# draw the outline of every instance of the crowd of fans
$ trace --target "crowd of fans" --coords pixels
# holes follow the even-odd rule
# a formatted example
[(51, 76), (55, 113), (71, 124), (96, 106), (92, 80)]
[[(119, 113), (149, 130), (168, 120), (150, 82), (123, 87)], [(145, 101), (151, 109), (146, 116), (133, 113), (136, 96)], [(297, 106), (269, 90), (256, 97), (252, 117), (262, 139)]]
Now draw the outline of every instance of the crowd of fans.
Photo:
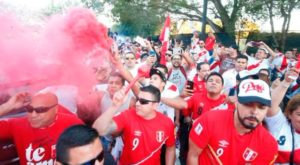
[[(300, 66), (297, 49), (289, 50), (285, 52), (275, 51), (263, 42), (248, 42), (244, 50), (239, 50), (238, 45), (225, 46), (218, 42), (214, 34), (210, 31), (205, 40), (200, 39), (198, 32), (194, 32), (190, 45), (184, 45), (180, 39), (176, 39), (170, 45), (165, 57), (161, 57), (161, 44), (150, 40), (136, 41), (127, 38), (123, 41), (116, 40), (117, 47), (113, 49), (110, 65), (105, 66), (101, 65), (94, 68), (94, 75), (98, 82), (92, 87), (93, 91), (85, 102), (75, 102), (73, 106), (66, 106), (71, 102), (65, 97), (59, 97), (56, 90), (42, 90), (35, 94), (21, 93), (11, 96), (9, 100), (0, 105), (0, 116), (4, 116), (17, 109), (22, 109), (27, 112), (25, 116), (0, 120), (0, 141), (10, 140), (15, 146), (19, 159), (19, 163), (23, 165), (46, 164), (130, 164), (175, 164), (175, 162), (183, 164), (300, 164), (300, 98), (298, 94), (300, 90)], [(257, 48), (256, 54), (246, 54), (249, 47)], [(133, 83), (129, 93), (126, 89), (129, 83)], [(5, 160), (4, 163), (13, 163), (13, 160)]]

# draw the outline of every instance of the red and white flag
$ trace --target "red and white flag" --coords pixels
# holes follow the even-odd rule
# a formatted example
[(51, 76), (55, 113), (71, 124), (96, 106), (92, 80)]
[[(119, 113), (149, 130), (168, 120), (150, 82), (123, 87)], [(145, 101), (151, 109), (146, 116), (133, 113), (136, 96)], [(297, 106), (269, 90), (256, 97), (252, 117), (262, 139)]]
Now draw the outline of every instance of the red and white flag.
[(166, 58), (165, 56), (168, 49), (169, 44), (167, 43), (169, 43), (170, 29), (170, 16), (168, 15), (165, 22), (164, 26), (159, 38), (162, 43), (161, 53), (161, 57), (160, 62), (161, 64), (166, 65)]
[(284, 73), (288, 65), (289, 60), (288, 60), (284, 54), (280, 53), (273, 61), (272, 63), (277, 70), (278, 71), (282, 73)]

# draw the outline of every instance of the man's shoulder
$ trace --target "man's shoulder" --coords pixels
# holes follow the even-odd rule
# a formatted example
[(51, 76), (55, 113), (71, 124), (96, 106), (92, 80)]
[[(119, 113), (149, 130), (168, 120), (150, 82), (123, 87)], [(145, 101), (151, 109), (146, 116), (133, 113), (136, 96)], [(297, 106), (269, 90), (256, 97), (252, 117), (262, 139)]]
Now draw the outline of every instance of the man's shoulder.
[(28, 120), (26, 116), (22, 116), (22, 117), (13, 118), (9, 119), (4, 119), (0, 121), (4, 121), (14, 127), (19, 127), (17, 126), (22, 127), (23, 127), (29, 124)]
[(80, 124), (84, 123), (74, 114), (62, 113), (57, 113), (57, 120), (60, 124), (61, 121), (61, 123), (70, 124)]
[(261, 125), (257, 127), (256, 130), (257, 134), (259, 134), (259, 136), (261, 139), (262, 140), (266, 142), (272, 143), (272, 142), (276, 144), (277, 145), (276, 141), (275, 139), (267, 129), (262, 125)]
[(213, 122), (218, 123), (222, 123), (226, 120), (224, 119), (228, 119), (232, 118), (233, 119), (234, 112), (232, 111), (234, 110), (212, 110), (214, 111), (209, 111), (204, 114), (203, 117), (206, 117), (209, 121), (211, 120)]
[(157, 114), (155, 118), (156, 118), (156, 120), (169, 125), (169, 124), (173, 125), (174, 122), (167, 116), (161, 113), (156, 111), (156, 115)]

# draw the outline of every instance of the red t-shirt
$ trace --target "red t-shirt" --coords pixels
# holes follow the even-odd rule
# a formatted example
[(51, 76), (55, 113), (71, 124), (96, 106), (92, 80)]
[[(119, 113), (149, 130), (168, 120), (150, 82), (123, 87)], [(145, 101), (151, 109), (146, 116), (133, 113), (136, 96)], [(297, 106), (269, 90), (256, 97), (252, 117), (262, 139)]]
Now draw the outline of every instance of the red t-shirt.
[(71, 115), (63, 113), (58, 113), (56, 120), (53, 124), (48, 127), (44, 128), (32, 128), (27, 118), (28, 117), (24, 117), (0, 121), (0, 139), (5, 140), (12, 139), (17, 149), (18, 155), (20, 159), (20, 165), (35, 164), (53, 164), (56, 157), (55, 150), (56, 143), (59, 136), (64, 130), (70, 126), (77, 124), (82, 124), (82, 121), (78, 119), (75, 115)]
[(159, 164), (160, 160), (160, 154), (162, 145), (164, 144), (168, 147), (175, 145), (175, 139), (174, 124), (170, 119), (159, 112), (156, 112), (156, 117), (150, 120), (146, 120), (143, 118), (137, 115), (135, 110), (136, 109), (132, 108), (121, 113), (113, 118), (113, 119), (117, 126), (117, 132), (121, 132), (124, 145), (123, 151), (121, 156), (120, 163), (125, 165), (132, 164), (148, 164), (152, 165)]
[[(277, 155), (277, 145), (276, 141), (264, 127), (260, 125), (255, 129), (250, 132), (243, 135), (240, 135), (237, 131), (234, 125), (234, 111), (212, 111), (202, 116), (197, 119), (192, 128), (190, 132), (190, 138), (199, 148), (203, 149), (201, 154), (199, 156), (199, 164), (213, 164), (217, 162), (216, 156), (224, 164), (246, 164), (259, 165), (268, 164), (272, 163), (275, 159)], [(215, 153), (213, 155), (211, 150)]]
[(194, 77), (193, 81), (194, 83), (194, 93), (202, 93), (206, 92), (206, 85), (204, 80), (199, 80), (198, 75), (197, 73)]
[(191, 116), (193, 120), (194, 120), (204, 113), (209, 111), (213, 109), (216, 110), (221, 110), (225, 109), (220, 105), (225, 104), (226, 96), (222, 94), (218, 99), (214, 100), (210, 98), (209, 99), (206, 92), (204, 93), (196, 93), (191, 97), (187, 100), (188, 107), (182, 111), (184, 116), (192, 115)]
[(215, 37), (207, 37), (205, 41), (205, 49), (209, 51), (213, 49), (215, 42)]

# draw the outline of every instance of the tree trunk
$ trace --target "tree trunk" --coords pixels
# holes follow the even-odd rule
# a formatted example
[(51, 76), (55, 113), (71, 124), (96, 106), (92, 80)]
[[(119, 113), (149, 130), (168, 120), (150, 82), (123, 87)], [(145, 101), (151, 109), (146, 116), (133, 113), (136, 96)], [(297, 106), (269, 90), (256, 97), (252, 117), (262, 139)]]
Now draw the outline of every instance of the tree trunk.
[(269, 13), (270, 22), (271, 28), (272, 38), (275, 45), (275, 47), (278, 47), (279, 46), (278, 42), (276, 38), (274, 27), (273, 14), (273, 10), (274, 4), (273, 0), (269, 0), (267, 4), (267, 6)]
[(286, 29), (285, 31), (287, 24), (287, 15), (285, 15), (284, 18), (282, 27), (281, 31), (281, 35), (280, 39), (281, 43), (281, 50), (284, 51), (286, 36)]
[(235, 31), (236, 26), (235, 28), (235, 26), (236, 20), (230, 19), (226, 22), (222, 22), (224, 26), (225, 33), (227, 33), (232, 41), (233, 42), (236, 44), (236, 43), (235, 36), (236, 38)]
[(288, 11), (284, 11), (284, 7), (282, 5), (281, 10), (282, 14), (284, 18), (284, 20), (282, 28), (281, 41), (281, 45), (282, 51), (284, 50), (286, 42), (288, 32), (290, 24), (291, 14), (292, 11), (295, 6), (295, 1), (291, 1), (291, 4), (290, 2), (287, 10)]

